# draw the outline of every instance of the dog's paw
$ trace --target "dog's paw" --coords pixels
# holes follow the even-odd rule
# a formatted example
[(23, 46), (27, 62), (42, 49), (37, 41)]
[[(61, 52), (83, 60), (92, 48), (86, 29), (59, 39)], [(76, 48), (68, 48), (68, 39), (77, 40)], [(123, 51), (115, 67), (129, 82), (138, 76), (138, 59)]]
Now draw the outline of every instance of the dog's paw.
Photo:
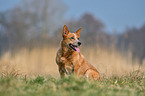
[(64, 61), (65, 61), (65, 57), (61, 57), (61, 60)]
[(60, 58), (62, 63), (65, 63), (66, 60), (65, 57), (62, 57)]

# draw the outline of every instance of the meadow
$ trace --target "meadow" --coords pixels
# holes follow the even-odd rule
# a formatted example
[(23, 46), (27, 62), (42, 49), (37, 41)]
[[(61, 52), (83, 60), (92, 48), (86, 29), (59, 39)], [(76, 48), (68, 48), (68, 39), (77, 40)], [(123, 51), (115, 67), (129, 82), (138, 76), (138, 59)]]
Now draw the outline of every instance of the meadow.
[(100, 73), (102, 78), (102, 81), (92, 81), (85, 78), (83, 78), (75, 77), (74, 75), (68, 76), (62, 79), (59, 76), (58, 70), (57, 66), (55, 62), (55, 58), (58, 47), (52, 47), (46, 46), (44, 47), (31, 49), (25, 48), (23, 48), (17, 51), (13, 52), (8, 51), (0, 57), (0, 75), (1, 73), (0, 82), (0, 96), (34, 96), (32, 95), (39, 96), (49, 95), (51, 96), (55, 95), (68, 96), (76, 96), (74, 95), (81, 96), (87, 96), (91, 95), (92, 96), (101, 95), (106, 96), (104, 95), (111, 96), (139, 96), (137, 95), (144, 96), (145, 94), (145, 74), (144, 76), (145, 70), (145, 64), (141, 65), (138, 63), (138, 59), (132, 59), (132, 54), (128, 52), (126, 56), (114, 49), (106, 49), (102, 47), (85, 48), (81, 48), (81, 52), (93, 66), (95, 66)]
[(6, 76), (1, 76), (0, 81), (0, 96), (144, 96), (145, 94), (145, 77), (144, 73), (137, 71), (135, 72), (134, 72), (124, 76), (113, 76), (109, 78), (103, 77), (102, 79), (104, 80), (100, 81), (94, 81), (88, 80), (85, 78), (79, 78), (72, 75), (73, 76), (69, 76), (62, 79), (50, 76), (51, 75), (36, 76), (32, 78), (33, 77), (29, 77), (25, 76), (23, 77), (15, 76), (10, 74)]

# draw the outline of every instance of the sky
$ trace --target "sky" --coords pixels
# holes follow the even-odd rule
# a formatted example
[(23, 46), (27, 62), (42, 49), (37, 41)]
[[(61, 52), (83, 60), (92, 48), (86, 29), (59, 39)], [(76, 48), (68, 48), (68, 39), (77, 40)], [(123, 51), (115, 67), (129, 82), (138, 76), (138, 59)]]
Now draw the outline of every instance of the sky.
[[(120, 33), (124, 31), (128, 27), (135, 27), (139, 28), (140, 27), (144, 24), (145, 24), (145, 0), (62, 0), (67, 6), (67, 10), (65, 16), (66, 19), (69, 20), (73, 19), (77, 19), (81, 18), (82, 15), (86, 13), (90, 13), (92, 14), (97, 18), (101, 20), (106, 26), (106, 31), (110, 33), (111, 33), (115, 30), (116, 30)], [(5, 10), (13, 8), (20, 0), (0, 0), (0, 11), (5, 11)]]

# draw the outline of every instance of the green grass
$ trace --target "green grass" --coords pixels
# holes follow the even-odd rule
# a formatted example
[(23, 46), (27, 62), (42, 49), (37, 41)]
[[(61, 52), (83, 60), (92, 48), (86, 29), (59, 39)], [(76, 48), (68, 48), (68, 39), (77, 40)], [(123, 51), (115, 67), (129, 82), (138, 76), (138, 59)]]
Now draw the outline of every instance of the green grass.
[(140, 72), (137, 72), (137, 71), (125, 76), (116, 77), (118, 76), (113, 76), (109, 78), (103, 77), (102, 79), (104, 80), (100, 81), (92, 81), (85, 78), (80, 78), (73, 76), (69, 76), (62, 79), (60, 78), (56, 78), (49, 76), (51, 75), (39, 76), (35, 76), (35, 78), (31, 78), (26, 76), (24, 77), (11, 75), (11, 74), (5, 76), (1, 76), (0, 79), (0, 96), (140, 96), (145, 96), (145, 74)]

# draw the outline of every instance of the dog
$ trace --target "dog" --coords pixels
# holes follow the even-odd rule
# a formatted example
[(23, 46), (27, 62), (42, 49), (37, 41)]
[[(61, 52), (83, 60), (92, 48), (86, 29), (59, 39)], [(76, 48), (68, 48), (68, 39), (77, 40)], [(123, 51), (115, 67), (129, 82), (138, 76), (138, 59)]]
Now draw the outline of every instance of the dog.
[(88, 63), (88, 62), (85, 58), (80, 52), (79, 48), (78, 48), (81, 44), (81, 42), (79, 40), (81, 29), (80, 27), (75, 33), (71, 33), (68, 29), (68, 28), (65, 24), (63, 28), (63, 32), (62, 36), (63, 38), (61, 42), (61, 47), (58, 49), (56, 57), (56, 62), (58, 66), (59, 71), (61, 78), (65, 76), (65, 74), (69, 74), (73, 73), (78, 76), (84, 76), (91, 79), (96, 80), (101, 80), (100, 74), (95, 67)]

